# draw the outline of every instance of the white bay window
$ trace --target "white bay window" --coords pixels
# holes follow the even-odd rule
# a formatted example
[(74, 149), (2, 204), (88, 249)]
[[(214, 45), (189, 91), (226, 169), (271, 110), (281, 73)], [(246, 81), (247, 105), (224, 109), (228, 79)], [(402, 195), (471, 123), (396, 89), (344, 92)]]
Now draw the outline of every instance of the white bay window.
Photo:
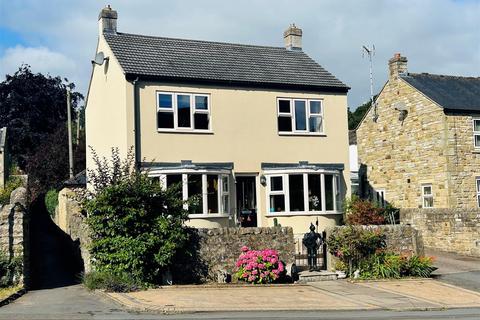
[(294, 214), (317, 213), (336, 213), (342, 211), (342, 198), (340, 174), (338, 173), (320, 172), (290, 172), (278, 174), (274, 173), (270, 174), (266, 173), (267, 185), (268, 210), (270, 215), (278, 213)]
[(229, 174), (210, 172), (205, 172), (199, 173), (195, 172), (171, 173), (163, 173), (157, 176), (151, 178), (158, 179), (164, 188), (168, 188), (179, 184), (178, 196), (185, 201), (189, 199), (194, 201), (189, 205), (185, 205), (185, 210), (187, 208), (191, 217), (199, 216), (218, 215), (230, 215)]

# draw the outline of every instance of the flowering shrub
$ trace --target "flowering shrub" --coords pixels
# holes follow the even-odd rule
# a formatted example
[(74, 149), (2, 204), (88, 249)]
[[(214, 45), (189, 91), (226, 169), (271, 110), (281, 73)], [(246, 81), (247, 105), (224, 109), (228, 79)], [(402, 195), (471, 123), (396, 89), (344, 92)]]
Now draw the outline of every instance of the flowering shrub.
[(272, 249), (262, 250), (250, 250), (248, 247), (244, 246), (241, 248), (242, 252), (236, 262), (235, 273), (238, 279), (251, 283), (257, 284), (268, 283), (272, 283), (280, 277), (280, 274), (284, 272), (284, 264), (279, 260), (277, 251)]

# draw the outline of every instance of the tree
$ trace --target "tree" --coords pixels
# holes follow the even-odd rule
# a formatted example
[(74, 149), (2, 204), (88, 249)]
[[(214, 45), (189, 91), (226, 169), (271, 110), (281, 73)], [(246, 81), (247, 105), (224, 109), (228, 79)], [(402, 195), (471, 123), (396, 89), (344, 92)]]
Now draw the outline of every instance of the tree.
[[(8, 127), (9, 148), (12, 161), (18, 165), (20, 169), (25, 170), (29, 159), (48, 138), (58, 130), (59, 126), (64, 125), (67, 119), (66, 94), (67, 86), (73, 91), (75, 87), (74, 83), (69, 83), (68, 80), (32, 72), (29, 65), (23, 65), (12, 75), (6, 75), (6, 79), (0, 83), (0, 127)], [(77, 92), (72, 92), (72, 117), (76, 118), (76, 109), (83, 96)]]
[[(68, 142), (67, 125), (59, 125), (55, 132), (47, 136), (43, 142), (36, 148), (36, 152), (29, 156), (26, 167), (29, 176), (28, 183), (32, 198), (51, 189), (58, 189), (64, 181), (68, 179), (69, 175)], [(77, 173), (85, 169), (85, 141), (84, 136), (82, 134), (78, 145), (74, 145), (73, 153), (74, 155), (74, 172)]]
[[(354, 112), (351, 112), (349, 107), (348, 112), (348, 124), (349, 130), (355, 130), (365, 115), (368, 110), (369, 110), (371, 105), (371, 101), (370, 100), (365, 103), (357, 107)], [(378, 96), (379, 95), (374, 95), (374, 101)]]

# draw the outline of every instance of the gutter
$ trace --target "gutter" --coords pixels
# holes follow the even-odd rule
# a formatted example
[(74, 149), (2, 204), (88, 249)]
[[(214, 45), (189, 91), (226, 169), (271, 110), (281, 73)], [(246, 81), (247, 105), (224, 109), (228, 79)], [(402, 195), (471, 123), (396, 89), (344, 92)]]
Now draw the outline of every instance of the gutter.
[(140, 122), (138, 102), (138, 88), (137, 84), (139, 80), (139, 77), (136, 77), (132, 82), (133, 88), (134, 110), (134, 146), (135, 160), (135, 164), (137, 168), (140, 168), (141, 160), (141, 152), (140, 129)]

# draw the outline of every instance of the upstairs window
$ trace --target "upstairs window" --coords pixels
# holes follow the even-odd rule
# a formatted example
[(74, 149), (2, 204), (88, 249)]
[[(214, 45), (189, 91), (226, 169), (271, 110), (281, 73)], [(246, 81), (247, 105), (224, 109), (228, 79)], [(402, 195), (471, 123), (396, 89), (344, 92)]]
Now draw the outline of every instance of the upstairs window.
[(422, 207), (425, 208), (433, 208), (433, 196), (432, 185), (430, 184), (426, 184), (428, 185), (422, 185)]
[(473, 134), (474, 146), (476, 149), (480, 149), (480, 119), (473, 119)]
[(277, 100), (278, 130), (279, 133), (290, 134), (320, 134), (324, 133), (323, 122), (323, 105), (322, 100), (302, 99), (293, 99), (281, 98)]
[(210, 96), (203, 94), (172, 93), (164, 92), (159, 92), (157, 98), (157, 130), (162, 131), (210, 131)]

